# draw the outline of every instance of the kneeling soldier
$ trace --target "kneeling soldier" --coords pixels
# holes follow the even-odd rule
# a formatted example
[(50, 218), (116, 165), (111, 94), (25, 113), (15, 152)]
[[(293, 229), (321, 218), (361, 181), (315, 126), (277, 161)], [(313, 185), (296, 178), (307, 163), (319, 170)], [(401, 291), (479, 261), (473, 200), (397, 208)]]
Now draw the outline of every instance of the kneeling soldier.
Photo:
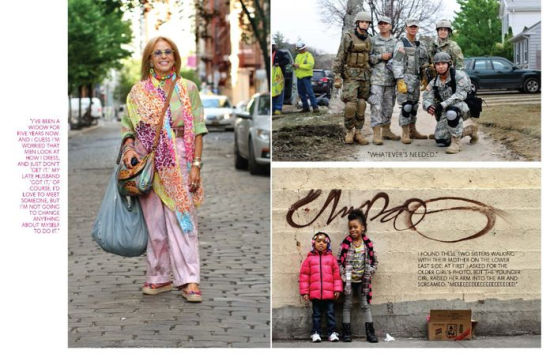
[[(452, 68), (452, 61), (450, 55), (444, 52), (439, 52), (434, 57), (434, 63), (437, 74), (436, 78), (430, 82), (424, 95), (423, 107), (427, 112), (436, 117), (437, 123), (434, 135), (435, 140), (438, 146), (447, 147), (446, 153), (451, 154), (457, 154), (460, 150), (460, 140), (463, 135), (463, 120), (469, 119), (469, 108), (465, 101), (468, 93), (471, 89), (471, 83), (469, 78), (465, 72)], [(477, 128), (475, 125), (468, 129), (468, 133), (471, 137), (471, 143), (477, 142)]]

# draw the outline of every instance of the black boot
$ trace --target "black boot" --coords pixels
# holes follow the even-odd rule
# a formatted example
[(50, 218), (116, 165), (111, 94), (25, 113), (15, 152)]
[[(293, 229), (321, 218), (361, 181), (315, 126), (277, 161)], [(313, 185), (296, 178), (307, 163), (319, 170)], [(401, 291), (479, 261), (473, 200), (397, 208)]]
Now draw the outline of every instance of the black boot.
[(372, 322), (367, 322), (365, 323), (366, 333), (366, 340), (371, 343), (378, 343), (378, 339), (375, 334), (374, 327)]
[(351, 324), (349, 323), (343, 323), (343, 336), (342, 340), (345, 342), (350, 342), (352, 341), (351, 332)]

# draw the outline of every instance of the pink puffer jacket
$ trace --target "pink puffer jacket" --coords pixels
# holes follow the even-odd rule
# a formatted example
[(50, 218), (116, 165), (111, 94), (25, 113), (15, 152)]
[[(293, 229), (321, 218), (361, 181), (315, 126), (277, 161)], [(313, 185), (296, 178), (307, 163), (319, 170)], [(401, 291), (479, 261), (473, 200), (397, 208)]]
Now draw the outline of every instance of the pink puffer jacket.
[(322, 253), (315, 251), (310, 252), (302, 264), (300, 272), (299, 282), (301, 295), (308, 294), (311, 299), (334, 300), (334, 292), (342, 292), (343, 286), (340, 276), (338, 264), (336, 259), (328, 249)]

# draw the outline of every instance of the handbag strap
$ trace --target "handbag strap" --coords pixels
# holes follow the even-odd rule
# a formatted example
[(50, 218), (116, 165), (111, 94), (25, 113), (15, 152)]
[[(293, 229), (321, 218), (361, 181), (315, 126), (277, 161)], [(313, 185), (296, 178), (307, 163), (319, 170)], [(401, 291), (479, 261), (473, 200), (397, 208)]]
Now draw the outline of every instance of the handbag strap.
[(165, 114), (167, 110), (170, 103), (171, 97), (175, 87), (177, 81), (179, 77), (177, 75), (176, 80), (172, 81), (171, 82), (170, 88), (163, 108), (161, 113), (159, 126), (157, 128), (155, 136), (151, 153), (154, 153), (157, 147), (159, 139), (162, 126), (163, 126)]

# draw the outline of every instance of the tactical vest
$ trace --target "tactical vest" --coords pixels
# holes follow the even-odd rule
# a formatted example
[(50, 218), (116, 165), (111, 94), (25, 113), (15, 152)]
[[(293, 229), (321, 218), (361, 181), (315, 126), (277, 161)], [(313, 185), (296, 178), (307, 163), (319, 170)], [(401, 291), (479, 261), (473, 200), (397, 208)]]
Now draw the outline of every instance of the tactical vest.
[(351, 37), (352, 43), (348, 50), (346, 65), (351, 68), (357, 68), (364, 69), (369, 68), (369, 55), (371, 48), (371, 44), (369, 40), (362, 40), (353, 32), (348, 33)]
[(401, 39), (404, 47), (406, 59), (406, 67), (404, 72), (408, 74), (418, 75), (420, 74), (419, 63), (420, 41), (413, 41), (414, 45), (407, 39), (404, 37)]

